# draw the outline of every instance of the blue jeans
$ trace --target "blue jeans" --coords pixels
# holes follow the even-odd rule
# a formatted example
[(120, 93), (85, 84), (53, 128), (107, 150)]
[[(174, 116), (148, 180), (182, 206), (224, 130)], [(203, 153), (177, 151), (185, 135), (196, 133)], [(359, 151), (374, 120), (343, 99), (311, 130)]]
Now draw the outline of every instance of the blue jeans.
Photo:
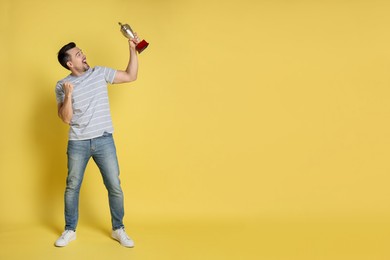
[(91, 156), (99, 168), (103, 179), (104, 184), (108, 192), (108, 196), (110, 209), (112, 226), (113, 230), (123, 228), (124, 204), (123, 193), (120, 184), (119, 173), (119, 169), (114, 140), (112, 134), (106, 133), (100, 137), (87, 140), (69, 140), (67, 149), (68, 161), (68, 173), (65, 192), (65, 214), (66, 230), (76, 230), (78, 221), (79, 195), (81, 185), (83, 180), (84, 174), (88, 162)]

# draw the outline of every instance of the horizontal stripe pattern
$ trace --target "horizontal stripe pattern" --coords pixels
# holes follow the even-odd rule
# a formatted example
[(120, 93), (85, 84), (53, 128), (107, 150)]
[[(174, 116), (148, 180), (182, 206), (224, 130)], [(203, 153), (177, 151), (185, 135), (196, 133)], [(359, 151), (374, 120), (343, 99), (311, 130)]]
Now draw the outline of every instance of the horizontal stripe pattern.
[(69, 136), (69, 140), (83, 140), (90, 139), (101, 136), (104, 132), (113, 133), (113, 128), (108, 98), (107, 83), (113, 84), (116, 70), (105, 67), (95, 66), (97, 67), (91, 68), (82, 75), (78, 77), (70, 75), (59, 81), (57, 83), (55, 90), (57, 103), (62, 103), (65, 95), (63, 89), (63, 85), (66, 81), (72, 83), (74, 86), (72, 97), (73, 116), (70, 123)]

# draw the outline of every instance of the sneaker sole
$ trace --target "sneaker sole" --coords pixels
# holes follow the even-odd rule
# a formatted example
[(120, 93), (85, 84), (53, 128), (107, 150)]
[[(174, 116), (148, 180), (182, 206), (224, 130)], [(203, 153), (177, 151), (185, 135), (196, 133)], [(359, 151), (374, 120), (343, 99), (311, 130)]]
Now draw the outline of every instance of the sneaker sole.
[(58, 247), (64, 247), (68, 245), (68, 244), (76, 239), (76, 236), (73, 237), (68, 241), (69, 242), (63, 245), (59, 245), (55, 243), (55, 246)]
[(130, 246), (122, 244), (119, 239), (114, 236), (110, 236), (116, 241), (120, 243), (119, 244), (123, 246), (123, 247), (132, 248), (135, 246), (134, 244)]

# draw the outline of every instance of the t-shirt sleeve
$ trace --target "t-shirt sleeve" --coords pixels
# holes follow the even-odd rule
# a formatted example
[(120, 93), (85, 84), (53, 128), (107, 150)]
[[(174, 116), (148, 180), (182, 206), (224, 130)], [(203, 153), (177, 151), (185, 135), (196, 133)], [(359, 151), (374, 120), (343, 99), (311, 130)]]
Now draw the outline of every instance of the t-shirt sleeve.
[(111, 68), (105, 67), (103, 67), (104, 71), (104, 75), (106, 82), (111, 84), (113, 83), (115, 78), (116, 70)]
[(59, 81), (56, 85), (55, 92), (56, 96), (57, 104), (62, 103), (64, 100), (65, 95), (64, 91), (62, 87), (62, 85)]

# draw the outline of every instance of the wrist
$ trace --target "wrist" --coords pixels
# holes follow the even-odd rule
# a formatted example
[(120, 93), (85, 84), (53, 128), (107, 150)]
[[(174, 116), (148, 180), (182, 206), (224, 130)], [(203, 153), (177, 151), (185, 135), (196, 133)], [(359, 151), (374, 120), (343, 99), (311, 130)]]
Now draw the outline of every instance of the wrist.
[(133, 48), (130, 48), (130, 56), (138, 54), (137, 53), (137, 51), (135, 47), (131, 47)]

